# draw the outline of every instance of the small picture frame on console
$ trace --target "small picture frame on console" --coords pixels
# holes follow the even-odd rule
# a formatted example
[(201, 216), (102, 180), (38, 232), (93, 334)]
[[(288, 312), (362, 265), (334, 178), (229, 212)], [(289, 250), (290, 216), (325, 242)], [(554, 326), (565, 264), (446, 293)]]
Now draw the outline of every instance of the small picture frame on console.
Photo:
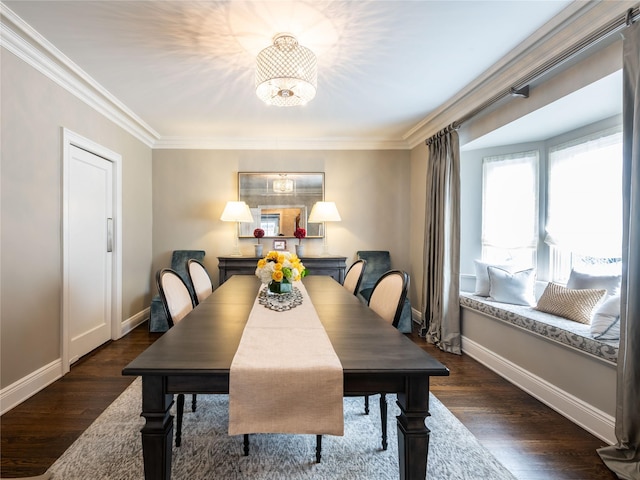
[(273, 249), (277, 251), (282, 251), (286, 250), (287, 246), (287, 241), (283, 239), (277, 239), (273, 241)]

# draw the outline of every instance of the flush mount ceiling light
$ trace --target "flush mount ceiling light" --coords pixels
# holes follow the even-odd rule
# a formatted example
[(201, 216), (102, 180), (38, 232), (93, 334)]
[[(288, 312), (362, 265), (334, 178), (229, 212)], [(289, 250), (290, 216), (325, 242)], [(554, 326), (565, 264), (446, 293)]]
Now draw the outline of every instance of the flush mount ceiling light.
[(294, 181), (290, 179), (285, 174), (279, 176), (281, 177), (273, 181), (273, 191), (276, 193), (289, 193), (293, 192), (294, 188)]
[(273, 45), (264, 49), (258, 54), (256, 64), (256, 95), (268, 105), (285, 106), (291, 106), (304, 105), (315, 97), (317, 85), (317, 64), (316, 57), (312, 51), (305, 47), (300, 45), (293, 35), (286, 33), (279, 33), (273, 39)]

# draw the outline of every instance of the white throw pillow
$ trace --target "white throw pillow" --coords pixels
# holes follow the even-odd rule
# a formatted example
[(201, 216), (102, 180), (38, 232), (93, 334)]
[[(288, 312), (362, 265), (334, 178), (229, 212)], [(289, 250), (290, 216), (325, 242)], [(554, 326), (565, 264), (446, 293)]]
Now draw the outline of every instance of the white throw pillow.
[(572, 289), (603, 289), (607, 290), (607, 294), (612, 296), (619, 295), (621, 283), (621, 275), (611, 275), (591, 274), (584, 272), (580, 272), (572, 269), (570, 276), (565, 287)]
[(534, 294), (535, 284), (535, 269), (533, 268), (512, 273), (506, 270), (493, 266), (487, 267), (490, 284), (490, 300), (505, 303), (520, 305), (531, 306), (535, 305), (535, 298)]
[(499, 263), (501, 264), (485, 262), (480, 260), (475, 260), (475, 278), (476, 276), (475, 290), (474, 294), (480, 296), (489, 297), (490, 284), (487, 267), (491, 266), (497, 267), (511, 272), (514, 267), (513, 265), (506, 263)]
[(602, 340), (620, 340), (620, 296), (610, 296), (604, 302), (596, 311), (591, 321), (591, 334), (594, 338)]

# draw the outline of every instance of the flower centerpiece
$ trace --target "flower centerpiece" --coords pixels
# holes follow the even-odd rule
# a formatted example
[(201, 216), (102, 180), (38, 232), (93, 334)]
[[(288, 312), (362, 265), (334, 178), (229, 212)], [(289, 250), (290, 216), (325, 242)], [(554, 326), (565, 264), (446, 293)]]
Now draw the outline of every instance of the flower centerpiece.
[(266, 256), (258, 261), (255, 273), (262, 283), (267, 284), (270, 292), (275, 293), (287, 293), (292, 291), (292, 281), (298, 281), (307, 274), (306, 269), (298, 257), (290, 252), (286, 252), (270, 251)]
[(253, 232), (254, 237), (257, 239), (258, 243), (254, 245), (255, 251), (255, 256), (258, 257), (262, 256), (262, 253), (263, 247), (260, 243), (260, 239), (266, 234), (262, 228), (256, 228)]
[(296, 228), (295, 232), (294, 230), (294, 235), (299, 241), (298, 245), (296, 247), (296, 253), (298, 257), (302, 257), (304, 254), (304, 250), (303, 246), (301, 242), (306, 236), (306, 229), (302, 228)]

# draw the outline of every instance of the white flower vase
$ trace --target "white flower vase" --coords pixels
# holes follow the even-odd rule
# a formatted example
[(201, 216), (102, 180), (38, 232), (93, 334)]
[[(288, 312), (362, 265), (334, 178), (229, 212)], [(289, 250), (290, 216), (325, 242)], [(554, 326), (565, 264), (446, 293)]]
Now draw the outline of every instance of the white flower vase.
[(255, 251), (255, 256), (258, 257), (262, 257), (263, 253), (263, 245), (261, 244), (256, 244), (254, 245)]
[(304, 245), (300, 244), (296, 245), (295, 244), (296, 255), (300, 258), (302, 258), (304, 255)]

